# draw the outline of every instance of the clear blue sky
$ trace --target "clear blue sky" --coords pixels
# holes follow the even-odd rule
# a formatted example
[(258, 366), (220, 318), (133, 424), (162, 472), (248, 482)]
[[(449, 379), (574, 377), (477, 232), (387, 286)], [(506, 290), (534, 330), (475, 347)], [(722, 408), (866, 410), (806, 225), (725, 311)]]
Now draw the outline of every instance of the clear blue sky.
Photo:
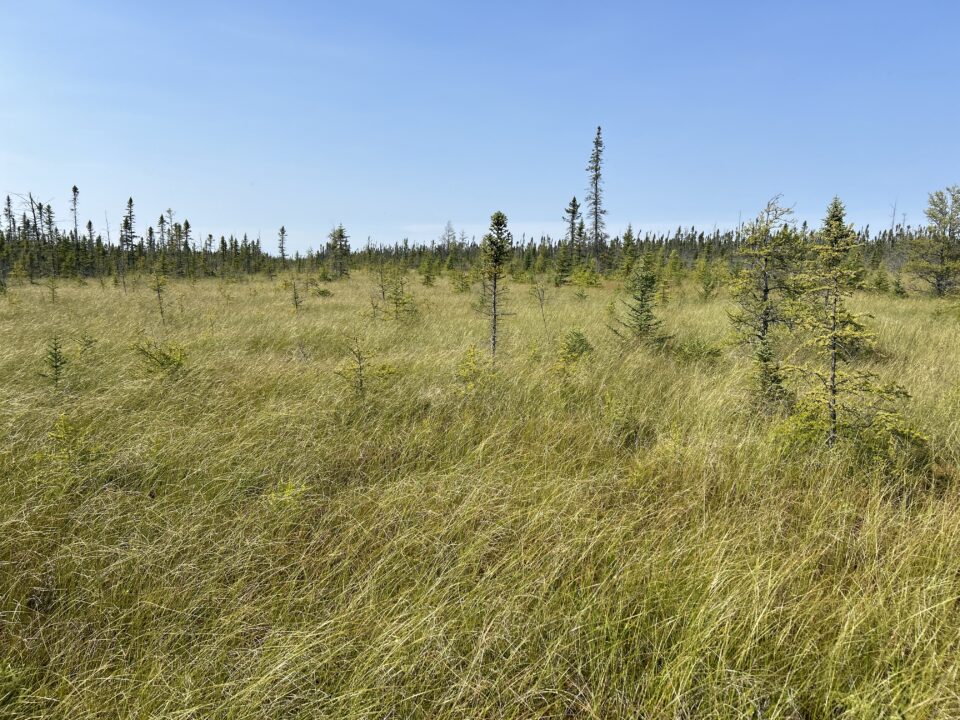
[(516, 235), (558, 231), (564, 206), (586, 188), (585, 168), (595, 127), (602, 124), (607, 147), (605, 183), (610, 228), (662, 229), (682, 224), (729, 227), (780, 192), (802, 217), (818, 223), (831, 196), (840, 194), (854, 222), (887, 225), (894, 201), (912, 224), (920, 221), (928, 192), (960, 181), (960, 4), (951, 1), (715, 2), (361, 2), (125, 2), (35, 0), (5, 4), (0, 38), (0, 192), (32, 192), (65, 215), (72, 184), (81, 190), (81, 215), (102, 229), (106, 210), (115, 231), (126, 197), (135, 197), (141, 231), (169, 206), (202, 233), (260, 233), (270, 248), (280, 223), (287, 224), (293, 248), (318, 247), (332, 224), (343, 222), (355, 243), (434, 239), (447, 221), (478, 234), (494, 209), (506, 211)]

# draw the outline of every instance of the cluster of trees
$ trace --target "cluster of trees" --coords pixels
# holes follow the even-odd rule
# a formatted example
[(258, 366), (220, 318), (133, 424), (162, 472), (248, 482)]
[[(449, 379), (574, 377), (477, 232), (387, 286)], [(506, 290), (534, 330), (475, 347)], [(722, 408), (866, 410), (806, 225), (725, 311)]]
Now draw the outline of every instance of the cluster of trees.
[[(880, 434), (889, 439), (912, 442), (919, 440), (895, 411), (895, 401), (908, 396), (901, 386), (880, 383), (875, 375), (860, 367), (858, 361), (872, 349), (873, 339), (862, 318), (849, 311), (847, 299), (864, 284), (865, 267), (862, 256), (863, 246), (852, 226), (847, 223), (845, 207), (838, 197), (829, 204), (822, 226), (814, 233), (799, 232), (790, 221), (791, 211), (774, 198), (747, 227), (740, 253), (741, 261), (730, 285), (734, 308), (729, 315), (742, 343), (751, 349), (755, 367), (756, 398), (764, 405), (790, 408), (806, 428), (823, 436), (827, 445), (834, 445), (842, 433), (855, 436)], [(792, 344), (797, 363), (783, 366), (783, 348)]]
[[(897, 384), (883, 383), (858, 361), (873, 350), (873, 338), (862, 318), (849, 311), (847, 299), (863, 286), (866, 270), (863, 239), (846, 220), (846, 209), (838, 197), (829, 204), (822, 226), (813, 232), (790, 221), (792, 213), (776, 196), (743, 230), (743, 239), (737, 245), (729, 288), (733, 304), (729, 318), (742, 344), (751, 350), (755, 366), (755, 398), (759, 407), (771, 411), (787, 411), (794, 420), (798, 435), (834, 446), (842, 436), (879, 445), (886, 452), (896, 454), (904, 447), (925, 448), (926, 440), (909, 427), (897, 410), (896, 402), (910, 395)], [(671, 271), (657, 256), (663, 253), (648, 249), (636, 259), (624, 280), (623, 310), (612, 330), (620, 339), (665, 348), (671, 340), (656, 313)], [(931, 195), (930, 228), (918, 238), (915, 254), (919, 277), (927, 279), (934, 293), (943, 294), (956, 287), (958, 266), (947, 250), (954, 249), (960, 227), (960, 187)], [(490, 318), (490, 352), (496, 356), (499, 324), (504, 315), (502, 281), (509, 265), (512, 240), (504, 214), (496, 211), (481, 246), (482, 311)], [(575, 345), (581, 354), (590, 350), (586, 339), (574, 331), (563, 346)], [(782, 358), (786, 345), (797, 362), (785, 366)]]
[[(459, 291), (481, 285), (480, 311), (488, 318), (490, 354), (495, 358), (505, 312), (504, 281), (532, 281), (543, 312), (544, 276), (558, 286), (573, 282), (582, 288), (612, 277), (623, 281), (622, 307), (613, 330), (621, 339), (665, 346), (670, 341), (656, 312), (673, 288), (692, 273), (701, 296), (709, 300), (723, 280), (732, 298), (731, 323), (754, 360), (756, 399), (766, 407), (786, 408), (832, 446), (843, 434), (882, 430), (889, 436), (912, 441), (917, 439), (894, 411), (894, 401), (907, 396), (902, 387), (882, 384), (857, 363), (871, 348), (871, 336), (862, 320), (848, 309), (847, 298), (866, 285), (878, 291), (906, 294), (902, 273), (908, 272), (938, 297), (960, 289), (960, 185), (930, 193), (926, 216), (929, 224), (917, 228), (895, 223), (875, 236), (868, 227), (857, 231), (847, 222), (844, 205), (835, 197), (820, 229), (793, 222), (791, 210), (775, 197), (752, 221), (726, 232), (678, 228), (675, 233), (636, 235), (631, 226), (611, 239), (605, 228), (602, 186), (603, 140), (598, 127), (587, 169), (589, 181), (584, 214), (576, 196), (566, 205), (564, 238), (514, 241), (503, 212), (492, 214), (489, 231), (478, 244), (448, 224), (440, 240), (427, 246), (403, 243), (352, 251), (343, 225), (330, 230), (323, 250), (288, 256), (286, 228), (279, 229), (275, 256), (263, 250), (260, 239), (211, 237), (197, 245), (189, 221), (178, 222), (170, 209), (140, 235), (132, 198), (126, 204), (115, 243), (94, 233), (92, 221), (81, 231), (78, 215), (79, 189), (71, 189), (70, 221), (64, 230), (51, 208), (27, 194), (16, 211), (11, 197), (6, 198), (0, 235), (0, 292), (12, 277), (22, 282), (43, 277), (109, 277), (125, 286), (128, 273), (150, 275), (149, 287), (156, 294), (161, 321), (165, 321), (164, 290), (168, 275), (188, 277), (227, 276), (265, 272), (319, 273), (318, 279), (335, 280), (349, 276), (352, 267), (372, 271), (378, 280), (374, 308), (399, 319), (415, 312), (407, 280), (409, 269), (419, 269), (424, 285), (433, 285), (437, 276), (448, 273)], [(303, 286), (291, 275), (293, 305), (300, 309)], [(586, 338), (570, 337), (569, 344), (582, 354)], [(785, 347), (800, 361), (785, 363)], [(56, 282), (50, 282), (52, 301), (56, 300)], [(316, 294), (330, 292), (308, 282)]]
[(275, 260), (262, 250), (259, 239), (221, 237), (218, 244), (210, 234), (200, 243), (194, 238), (190, 220), (177, 221), (172, 208), (159, 215), (156, 223), (139, 234), (133, 198), (126, 202), (115, 243), (108, 223), (105, 236), (95, 231), (93, 222), (88, 220), (81, 230), (79, 220), (79, 189), (75, 186), (71, 190), (70, 219), (65, 230), (57, 220), (52, 206), (36, 200), (31, 193), (19, 198), (17, 205), (8, 194), (5, 200), (0, 238), (0, 281), (5, 283), (10, 276), (33, 281), (40, 277), (112, 278), (121, 283), (130, 273), (154, 273), (159, 267), (165, 273), (186, 277), (221, 274), (225, 272), (244, 273), (260, 272), (272, 266)]

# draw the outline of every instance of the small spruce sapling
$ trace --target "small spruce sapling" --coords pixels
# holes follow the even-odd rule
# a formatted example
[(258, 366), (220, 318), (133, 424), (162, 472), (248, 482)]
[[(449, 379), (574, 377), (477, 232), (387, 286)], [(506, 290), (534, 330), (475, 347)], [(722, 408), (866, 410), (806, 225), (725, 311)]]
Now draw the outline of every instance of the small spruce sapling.
[(584, 333), (577, 329), (571, 329), (566, 334), (561, 345), (558, 359), (554, 366), (554, 370), (562, 376), (566, 376), (579, 361), (592, 353), (594, 348)]
[(299, 292), (295, 279), (292, 283), (292, 302), (294, 309), (295, 313), (298, 312), (303, 302), (302, 297)]
[(68, 361), (63, 349), (62, 343), (58, 335), (54, 335), (49, 342), (46, 349), (43, 360), (47, 371), (39, 373), (52, 381), (55, 387), (58, 386)]
[(150, 288), (157, 298), (159, 312), (162, 324), (165, 324), (164, 292), (167, 282), (166, 275), (164, 275), (159, 264), (154, 270), (151, 277)]
[(708, 301), (714, 296), (718, 289), (719, 285), (719, 280), (712, 264), (705, 255), (701, 255), (698, 259), (695, 268), (695, 275), (698, 293), (703, 301)]
[(627, 297), (622, 300), (623, 312), (615, 319), (621, 328), (611, 328), (615, 334), (623, 339), (638, 340), (653, 344), (662, 344), (670, 337), (662, 332), (662, 322), (655, 314), (657, 303), (656, 294), (658, 279), (656, 257), (647, 251), (626, 281), (625, 286)]
[(358, 335), (353, 335), (348, 340), (346, 349), (348, 356), (347, 360), (335, 369), (334, 373), (348, 384), (356, 396), (362, 397), (366, 390), (366, 379), (370, 358), (369, 353)]
[(176, 374), (184, 367), (186, 359), (186, 353), (183, 347), (170, 343), (163, 343), (150, 339), (144, 339), (134, 345), (134, 349), (138, 354), (145, 369), (152, 372), (169, 376)]
[(56, 304), (57, 298), (57, 292), (59, 287), (59, 283), (58, 279), (55, 275), (51, 275), (46, 279), (45, 283), (50, 294), (51, 304)]
[(535, 298), (538, 303), (540, 313), (545, 333), (548, 333), (547, 322), (545, 316), (545, 306), (547, 290), (543, 284), (538, 282), (530, 290), (531, 295)]

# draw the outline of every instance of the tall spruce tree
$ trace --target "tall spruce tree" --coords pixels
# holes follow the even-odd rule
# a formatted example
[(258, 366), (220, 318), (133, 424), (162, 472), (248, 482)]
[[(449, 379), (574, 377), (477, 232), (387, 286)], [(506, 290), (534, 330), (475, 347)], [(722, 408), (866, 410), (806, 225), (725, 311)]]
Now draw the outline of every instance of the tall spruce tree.
[(135, 240), (135, 220), (134, 203), (131, 196), (127, 202), (125, 212), (122, 220), (121, 233), (121, 244), (124, 250), (128, 253), (132, 252)]
[(286, 269), (286, 262), (287, 258), (286, 253), (286, 248), (287, 232), (284, 225), (280, 227), (278, 235), (278, 251), (281, 269)]
[(637, 250), (637, 244), (635, 235), (631, 224), (628, 225), (622, 237), (622, 254), (621, 269), (628, 278), (631, 273), (636, 260)]
[(580, 205), (575, 195), (564, 211), (564, 222), (566, 226), (566, 239), (572, 248), (577, 240), (577, 231), (581, 218)]
[(71, 210), (73, 219), (74, 231), (74, 242), (78, 242), (79, 240), (78, 206), (78, 201), (79, 191), (76, 185), (73, 185), (71, 193)]

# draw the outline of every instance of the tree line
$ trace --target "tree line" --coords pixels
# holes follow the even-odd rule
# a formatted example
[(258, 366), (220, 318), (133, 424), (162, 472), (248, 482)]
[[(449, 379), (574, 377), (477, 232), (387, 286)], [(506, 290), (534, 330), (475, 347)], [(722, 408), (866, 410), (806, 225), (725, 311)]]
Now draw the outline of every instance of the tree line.
[[(72, 187), (67, 219), (62, 222), (51, 205), (37, 200), (32, 193), (5, 198), (0, 233), (0, 290), (12, 280), (33, 282), (42, 277), (108, 278), (121, 285), (129, 274), (157, 274), (185, 278), (226, 277), (287, 271), (328, 274), (335, 278), (347, 276), (351, 268), (375, 269), (384, 265), (418, 270), (429, 279), (448, 271), (456, 278), (471, 271), (478, 278), (484, 255), (483, 240), (467, 236), (448, 223), (440, 237), (429, 243), (400, 242), (351, 248), (349, 237), (342, 224), (329, 232), (322, 248), (289, 254), (287, 230), (281, 226), (275, 239), (276, 253), (266, 249), (261, 238), (226, 236), (197, 238), (188, 219), (179, 220), (170, 208), (144, 227), (137, 219), (133, 198), (127, 199), (115, 237), (108, 224), (103, 232), (95, 231), (93, 222), (80, 223), (80, 190)], [(574, 195), (562, 212), (565, 231), (562, 237), (523, 238), (511, 245), (504, 259), (505, 272), (515, 278), (547, 276), (558, 286), (570, 283), (589, 284), (602, 278), (630, 276), (636, 263), (652, 251), (660, 265), (676, 271), (718, 266), (733, 273), (750, 253), (748, 228), (744, 225), (725, 231), (678, 227), (674, 232), (636, 232), (631, 225), (613, 237), (607, 233), (603, 195), (603, 136), (598, 126), (587, 165), (588, 184), (583, 203)], [(856, 252), (868, 276), (863, 281), (880, 289), (903, 290), (902, 275), (909, 272), (940, 297), (956, 290), (960, 273), (960, 185), (931, 193), (926, 214), (928, 224), (915, 227), (893, 219), (890, 226), (876, 233), (868, 226), (855, 232)], [(814, 233), (805, 223), (793, 228), (801, 240), (811, 238)]]

